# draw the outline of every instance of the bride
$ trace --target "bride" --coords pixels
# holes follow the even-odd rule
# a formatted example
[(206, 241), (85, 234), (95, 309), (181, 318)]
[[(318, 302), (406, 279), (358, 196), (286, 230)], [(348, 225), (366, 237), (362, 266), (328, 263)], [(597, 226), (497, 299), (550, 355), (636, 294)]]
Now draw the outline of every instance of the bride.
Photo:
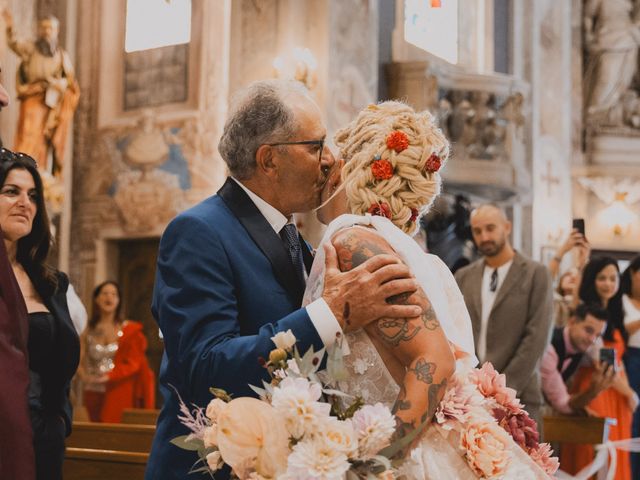
[[(399, 320), (383, 319), (345, 337), (345, 366), (351, 376), (339, 386), (344, 392), (362, 397), (365, 403), (381, 402), (392, 407), (397, 419), (396, 437), (400, 438), (417, 429), (424, 429), (411, 446), (411, 452), (401, 452), (407, 458), (402, 473), (413, 479), (452, 479), (501, 478), (537, 479), (550, 477), (538, 462), (508, 435), (487, 408), (480, 410), (477, 393), (488, 383), (513, 413), (522, 406), (489, 365), (477, 370), (470, 319), (462, 296), (450, 271), (438, 257), (424, 253), (409, 236), (416, 231), (419, 217), (424, 214), (440, 191), (440, 169), (447, 160), (449, 149), (448, 142), (428, 112), (416, 113), (411, 107), (399, 102), (390, 101), (365, 108), (351, 124), (338, 132), (335, 139), (345, 164), (331, 173), (323, 197), (324, 203), (318, 214), (319, 220), (329, 223), (309, 276), (304, 305), (322, 295), (325, 255), (337, 255), (341, 271), (350, 270), (375, 254), (390, 253), (397, 255), (410, 266), (421, 287), (420, 295), (424, 313), (421, 317)], [(523, 433), (533, 423), (518, 413)], [(475, 397), (469, 393), (469, 378), (476, 379)], [(402, 302), (406, 299), (400, 296), (387, 301)], [(344, 315), (348, 322), (348, 305)]]

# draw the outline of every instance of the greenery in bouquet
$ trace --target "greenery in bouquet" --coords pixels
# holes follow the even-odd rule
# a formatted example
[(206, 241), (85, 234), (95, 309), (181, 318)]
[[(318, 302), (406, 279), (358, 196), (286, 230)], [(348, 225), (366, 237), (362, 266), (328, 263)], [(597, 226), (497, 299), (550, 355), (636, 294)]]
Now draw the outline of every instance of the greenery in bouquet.
[[(396, 424), (395, 416), (383, 404), (365, 405), (362, 399), (345, 394), (337, 389), (337, 383), (346, 376), (339, 340), (326, 351), (315, 352), (311, 349), (301, 356), (297, 349), (295, 336), (290, 331), (277, 333), (272, 339), (276, 348), (270, 352), (269, 359), (260, 359), (270, 376), (270, 383), (263, 382), (263, 388), (251, 387), (260, 398), (243, 397), (232, 398), (224, 391), (212, 387), (211, 392), (215, 397), (205, 409), (195, 406), (191, 409), (181, 402), (181, 414), (178, 418), (192, 433), (171, 440), (178, 447), (196, 452), (199, 458), (190, 472), (206, 473), (215, 479), (215, 473), (226, 464), (231, 467), (233, 477), (243, 480), (278, 479), (283, 480), (324, 479), (329, 480), (396, 479), (391, 460), (413, 440), (419, 429), (413, 434), (392, 442)], [(326, 369), (318, 370), (326, 354)]]
[(506, 378), (504, 374), (499, 374), (490, 363), (486, 363), (480, 368), (472, 369), (466, 374), (454, 376), (435, 414), (434, 421), (444, 436), (455, 435), (458, 448), (472, 470), (481, 478), (499, 477), (504, 473), (510, 461), (512, 444), (507, 435), (521, 448), (551, 477), (557, 471), (559, 464), (557, 458), (553, 457), (550, 445), (545, 443), (540, 444), (536, 423), (529, 416), (518, 399), (515, 390), (506, 386)]

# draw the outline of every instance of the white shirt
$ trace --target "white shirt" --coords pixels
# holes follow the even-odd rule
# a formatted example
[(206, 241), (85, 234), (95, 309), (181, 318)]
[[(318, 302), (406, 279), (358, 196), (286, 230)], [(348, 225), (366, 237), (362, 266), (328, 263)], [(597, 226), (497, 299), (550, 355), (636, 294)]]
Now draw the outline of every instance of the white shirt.
[(66, 296), (69, 313), (78, 335), (82, 334), (86, 326), (88, 318), (87, 312), (72, 284), (69, 284)]
[[(624, 316), (624, 324), (626, 325), (635, 321), (640, 320), (640, 309), (637, 308), (626, 294), (624, 294), (622, 300), (623, 300)], [(633, 334), (634, 335), (629, 336), (627, 344), (628, 346), (636, 348), (640, 348), (640, 329)]]
[[(345, 338), (339, 323), (323, 298), (319, 298), (305, 307), (312, 323), (319, 335), (325, 347), (329, 347), (335, 342), (336, 336), (339, 332), (341, 338)], [(282, 213), (247, 188), (239, 181), (235, 178), (231, 177), (246, 193), (273, 229), (279, 235), (280, 230), (290, 221)]]
[(495, 269), (485, 264), (483, 275), (481, 291), (481, 300), (482, 306), (480, 334), (479, 334), (477, 354), (480, 362), (483, 363), (486, 357), (487, 337), (488, 326), (490, 314), (496, 297), (513, 262), (513, 259), (497, 268), (498, 277), (496, 290), (492, 292), (490, 288), (491, 281), (491, 277)]

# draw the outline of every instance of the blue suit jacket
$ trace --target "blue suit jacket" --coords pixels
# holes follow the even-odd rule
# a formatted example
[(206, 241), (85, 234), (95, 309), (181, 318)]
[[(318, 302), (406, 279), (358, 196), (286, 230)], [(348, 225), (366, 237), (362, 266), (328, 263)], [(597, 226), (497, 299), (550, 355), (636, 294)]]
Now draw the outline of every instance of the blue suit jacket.
[[(179, 406), (178, 394), (187, 405), (196, 404), (204, 408), (212, 398), (208, 387), (222, 388), (235, 396), (255, 396), (248, 384), (261, 386), (261, 380), (269, 378), (257, 359), (267, 358), (274, 345), (270, 338), (279, 331), (293, 330), (303, 352), (312, 345), (316, 350), (322, 347), (322, 342), (305, 309), (300, 308), (304, 285), (300, 284), (282, 241), (243, 190), (230, 178), (216, 195), (175, 217), (166, 229), (160, 243), (152, 310), (164, 336), (165, 350), (160, 375), (164, 401), (145, 477), (149, 480), (187, 479), (189, 470), (197, 459), (195, 452), (183, 451), (169, 442), (173, 438), (190, 432), (178, 422)], [(305, 252), (305, 264), (311, 265), (310, 252)], [(226, 471), (215, 477), (226, 478)]]

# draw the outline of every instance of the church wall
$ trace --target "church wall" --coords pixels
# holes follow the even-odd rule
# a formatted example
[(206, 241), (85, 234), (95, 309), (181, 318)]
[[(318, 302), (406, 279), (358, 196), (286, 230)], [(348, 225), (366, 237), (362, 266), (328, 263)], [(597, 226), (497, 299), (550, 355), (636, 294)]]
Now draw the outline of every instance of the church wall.
[(193, 1), (192, 40), (189, 45), (189, 73), (186, 79), (188, 94), (184, 102), (124, 110), (123, 97), (128, 87), (124, 79), (124, 29), (114, 29), (112, 25), (124, 25), (125, 0), (106, 2), (80, 2), (78, 6), (78, 36), (77, 68), (82, 94), (75, 121), (73, 196), (73, 220), (71, 228), (71, 250), (73, 254), (69, 267), (72, 279), (79, 285), (82, 298), (87, 302), (94, 284), (107, 278), (117, 278), (118, 242), (126, 239), (158, 238), (171, 218), (189, 206), (214, 193), (224, 179), (225, 169), (217, 152), (217, 144), (226, 114), (228, 91), (229, 2)]
[(571, 79), (569, 74), (571, 66), (571, 6), (569, 2), (557, 2), (547, 0), (538, 2), (527, 2), (524, 13), (533, 20), (528, 26), (531, 30), (531, 41), (525, 51), (525, 61), (531, 62), (527, 78), (532, 87), (532, 133), (530, 146), (533, 187), (532, 194), (533, 204), (531, 224), (532, 234), (532, 257), (546, 261), (548, 256), (568, 235), (571, 225), (571, 188), (570, 175), (571, 153)]

